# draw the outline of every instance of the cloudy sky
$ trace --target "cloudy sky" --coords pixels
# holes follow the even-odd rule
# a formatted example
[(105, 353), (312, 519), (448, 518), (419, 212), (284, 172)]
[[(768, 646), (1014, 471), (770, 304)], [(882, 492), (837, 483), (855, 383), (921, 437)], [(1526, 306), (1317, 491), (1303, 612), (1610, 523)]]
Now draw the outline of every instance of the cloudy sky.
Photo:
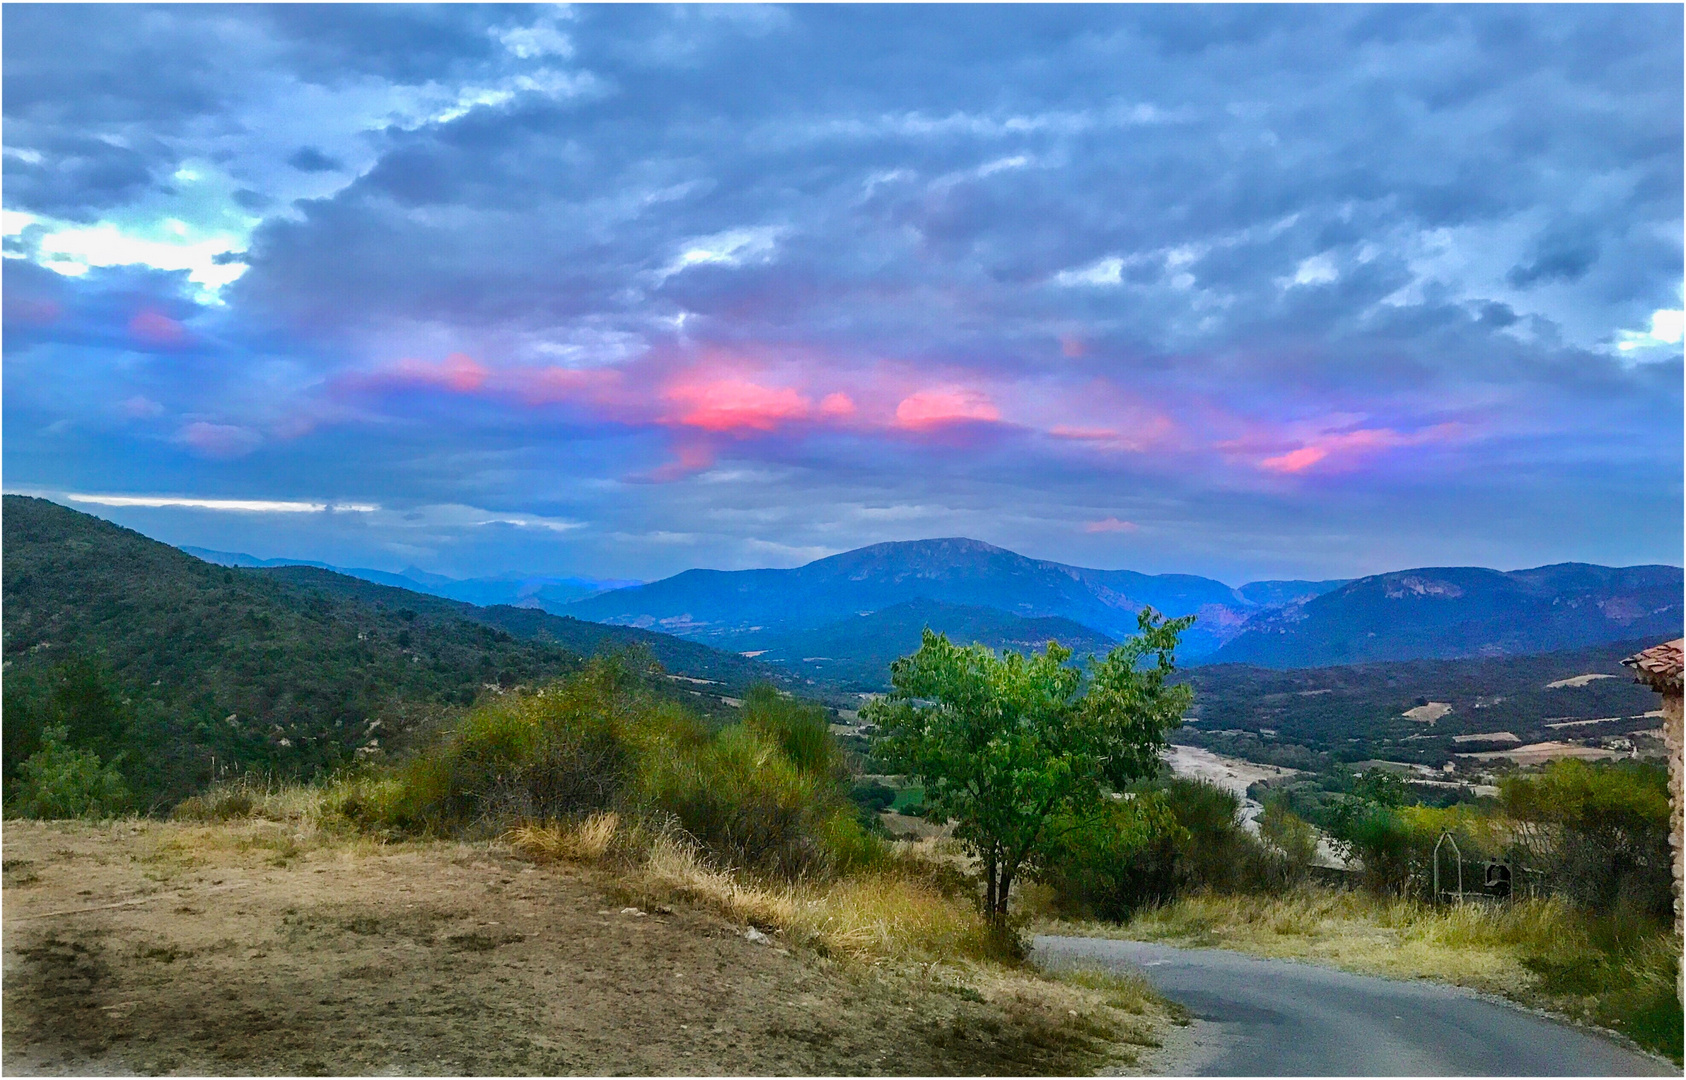
[(176, 543), (464, 576), (511, 570), (652, 579), (692, 566), (787, 566), (874, 541), (964, 535), (1075, 564), (1248, 578), (1344, 576), (1420, 565), (1682, 561), (1682, 12), (1680, 6), (1324, 7), (93, 7), (4, 7), (4, 488), (52, 497)]

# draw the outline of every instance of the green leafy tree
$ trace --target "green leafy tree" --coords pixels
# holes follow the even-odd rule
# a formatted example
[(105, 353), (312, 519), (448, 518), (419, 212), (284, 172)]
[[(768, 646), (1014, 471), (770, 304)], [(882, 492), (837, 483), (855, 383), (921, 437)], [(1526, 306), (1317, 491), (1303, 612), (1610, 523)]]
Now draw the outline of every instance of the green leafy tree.
[(128, 790), (115, 763), (102, 764), (98, 754), (70, 746), (68, 729), (60, 724), (45, 728), (40, 749), (20, 766), (12, 810), (20, 816), (47, 819), (108, 817), (124, 809), (129, 801)]
[(891, 664), (892, 693), (865, 706), (862, 716), (879, 727), (873, 753), (879, 760), (922, 781), (930, 818), (956, 822), (955, 836), (980, 860), (986, 878), (986, 909), (998, 932), (1005, 932), (1012, 884), (1050, 855), (1066, 831), (1090, 827), (1106, 807), (1108, 793), (1156, 772), (1166, 736), (1191, 702), (1191, 690), (1169, 684), (1178, 637), (1194, 619), (1165, 620), (1150, 608), (1139, 613), (1139, 634), (1118, 645), (1084, 677), (1067, 663), (1072, 652), (1051, 641), (1042, 654), (995, 653), (983, 646), (960, 647), (927, 628), (918, 651)]
[(1372, 767), (1354, 781), (1352, 793), (1356, 798), (1387, 808), (1399, 808), (1409, 801), (1410, 793), (1403, 779), (1394, 773), (1378, 767)]

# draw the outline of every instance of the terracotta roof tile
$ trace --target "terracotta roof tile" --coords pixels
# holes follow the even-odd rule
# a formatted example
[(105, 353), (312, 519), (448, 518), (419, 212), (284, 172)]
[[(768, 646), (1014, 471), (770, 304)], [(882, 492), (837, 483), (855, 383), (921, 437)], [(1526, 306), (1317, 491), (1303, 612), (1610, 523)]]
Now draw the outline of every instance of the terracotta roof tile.
[(1637, 681), (1643, 682), (1660, 691), (1667, 689), (1677, 691), (1682, 689), (1683, 658), (1686, 658), (1686, 639), (1678, 639), (1657, 645), (1624, 659), (1622, 663), (1635, 671)]

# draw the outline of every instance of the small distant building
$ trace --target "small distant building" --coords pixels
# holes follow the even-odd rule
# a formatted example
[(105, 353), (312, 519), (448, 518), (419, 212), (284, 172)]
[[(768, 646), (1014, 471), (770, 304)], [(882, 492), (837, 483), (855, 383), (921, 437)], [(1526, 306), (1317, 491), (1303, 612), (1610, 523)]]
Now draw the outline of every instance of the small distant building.
[(1670, 840), (1674, 862), (1673, 869), (1677, 934), (1681, 932), (1683, 909), (1682, 885), (1686, 872), (1686, 862), (1683, 858), (1682, 811), (1683, 753), (1683, 660), (1686, 656), (1686, 639), (1678, 639), (1651, 647), (1621, 662), (1634, 671), (1636, 680), (1649, 686), (1661, 695), (1665, 744), (1667, 749), (1672, 820)]

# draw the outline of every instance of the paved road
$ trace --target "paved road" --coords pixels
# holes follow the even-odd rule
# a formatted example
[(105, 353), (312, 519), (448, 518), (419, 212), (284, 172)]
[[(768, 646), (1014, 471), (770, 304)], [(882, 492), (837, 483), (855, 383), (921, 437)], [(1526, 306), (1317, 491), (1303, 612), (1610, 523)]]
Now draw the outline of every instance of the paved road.
[(1194, 1075), (1584, 1075), (1681, 1075), (1678, 1068), (1589, 1033), (1448, 986), (1361, 976), (1296, 962), (1257, 959), (1222, 950), (1177, 948), (1129, 941), (1041, 936), (1035, 939), (1036, 959), (1046, 967), (1106, 967), (1143, 973), (1164, 995), (1187, 1006), (1201, 1022), (1193, 1055), (1173, 1068)]

